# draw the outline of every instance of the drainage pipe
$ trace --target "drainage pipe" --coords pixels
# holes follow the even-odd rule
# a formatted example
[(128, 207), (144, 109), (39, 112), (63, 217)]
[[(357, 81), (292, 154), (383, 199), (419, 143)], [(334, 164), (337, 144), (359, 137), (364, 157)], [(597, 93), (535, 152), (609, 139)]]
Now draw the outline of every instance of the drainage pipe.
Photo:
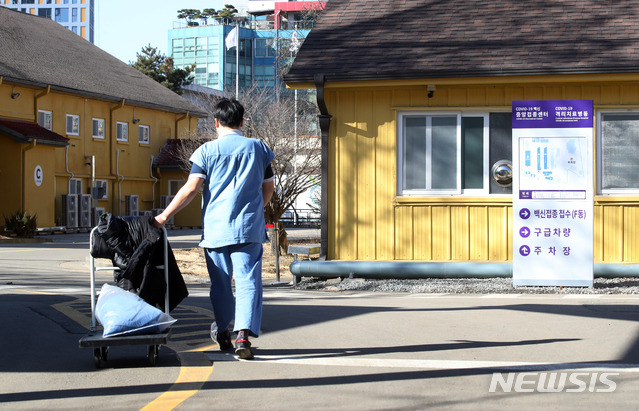
[(122, 183), (124, 180), (124, 175), (119, 174), (119, 167), (120, 149), (116, 149), (116, 174), (118, 178), (118, 204), (117, 202), (118, 214), (116, 215), (120, 216), (122, 215), (121, 210), (121, 187)]
[(155, 197), (155, 187), (158, 182), (158, 178), (156, 178), (153, 174), (153, 163), (154, 157), (155, 156), (151, 155), (150, 164), (150, 168), (149, 168), (151, 179), (152, 177), (154, 181), (152, 185), (152, 205), (151, 209), (153, 210), (155, 207), (155, 201), (154, 203)]
[[(412, 279), (435, 278), (483, 278), (512, 277), (512, 263), (502, 262), (409, 262), (387, 261), (305, 261), (297, 260), (290, 265), (290, 272), (297, 277), (318, 277), (331, 278), (348, 276), (375, 279)], [(617, 277), (639, 277), (639, 264), (594, 263), (594, 276), (610, 278)]]
[(330, 125), (332, 116), (328, 111), (324, 96), (325, 75), (321, 73), (314, 74), (317, 104), (320, 112), (318, 116), (320, 129), (321, 141), (321, 196), (320, 200), (321, 204), (320, 209), (321, 210), (320, 219), (321, 228), (320, 235), (320, 260), (326, 260), (328, 249), (328, 208), (329, 167), (329, 137)]

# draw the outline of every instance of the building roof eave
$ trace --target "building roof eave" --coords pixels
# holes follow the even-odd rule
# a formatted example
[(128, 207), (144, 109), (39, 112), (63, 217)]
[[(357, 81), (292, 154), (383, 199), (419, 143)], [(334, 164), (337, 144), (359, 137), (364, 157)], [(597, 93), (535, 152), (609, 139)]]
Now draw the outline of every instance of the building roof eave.
[[(50, 90), (87, 97), (114, 102), (121, 102), (124, 97), (120, 97), (82, 90), (74, 89), (62, 86), (52, 85), (39, 82), (21, 79), (13, 78), (9, 76), (3, 76), (4, 82), (45, 89), (50, 86)], [(182, 108), (152, 103), (139, 100), (126, 98), (126, 102), (128, 105), (132, 105), (171, 112), (173, 113), (184, 114), (188, 113), (193, 117), (206, 117), (209, 115), (205, 111)]]
[[(474, 70), (470, 72), (466, 70), (452, 70), (405, 72), (359, 73), (324, 73), (327, 83), (342, 82), (387, 81), (430, 79), (464, 79), (469, 80), (483, 78), (495, 79), (509, 77), (513, 78), (551, 76), (582, 75), (622, 75), (635, 74), (639, 79), (639, 68), (635, 66), (616, 66), (614, 67), (587, 67), (529, 68), (521, 68), (496, 70)], [(313, 83), (314, 73), (291, 73), (284, 76), (285, 83), (291, 87), (303, 83)]]
[(51, 146), (62, 147), (69, 145), (69, 139), (42, 127), (37, 123), (29, 121), (0, 118), (0, 133), (4, 134), (14, 139), (19, 143), (30, 143), (36, 140), (38, 144)]

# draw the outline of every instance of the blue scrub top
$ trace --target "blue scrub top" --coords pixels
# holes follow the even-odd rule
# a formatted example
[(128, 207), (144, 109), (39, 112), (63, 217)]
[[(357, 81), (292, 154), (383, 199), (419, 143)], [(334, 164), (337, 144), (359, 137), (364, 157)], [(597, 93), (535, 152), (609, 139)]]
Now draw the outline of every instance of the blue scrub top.
[(190, 160), (193, 164), (192, 174), (205, 178), (202, 209), (203, 234), (200, 246), (206, 248), (214, 248), (243, 243), (262, 243), (268, 241), (265, 226), (262, 186), (265, 179), (265, 170), (274, 157), (274, 153), (261, 141), (243, 136), (239, 129), (200, 146), (192, 155)]

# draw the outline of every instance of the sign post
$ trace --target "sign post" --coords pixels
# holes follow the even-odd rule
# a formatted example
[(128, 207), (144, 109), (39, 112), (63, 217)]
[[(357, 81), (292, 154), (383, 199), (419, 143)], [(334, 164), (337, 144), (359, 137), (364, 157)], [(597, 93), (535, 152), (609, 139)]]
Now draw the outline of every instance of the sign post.
[(551, 101), (513, 101), (512, 121), (513, 137), (513, 286), (593, 286), (593, 102), (589, 100), (555, 100)]

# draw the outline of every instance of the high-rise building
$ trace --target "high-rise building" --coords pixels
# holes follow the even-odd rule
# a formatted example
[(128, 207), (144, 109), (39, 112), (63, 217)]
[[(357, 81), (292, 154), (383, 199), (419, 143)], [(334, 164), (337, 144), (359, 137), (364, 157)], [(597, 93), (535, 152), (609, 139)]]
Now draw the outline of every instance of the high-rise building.
[[(173, 57), (175, 66), (181, 68), (195, 64), (194, 84), (219, 90), (232, 90), (238, 78), (240, 87), (280, 87), (277, 72), (294, 55), (296, 43), (307, 35), (311, 28), (307, 21), (302, 17), (305, 10), (320, 10), (325, 3), (317, 1), (268, 2), (260, 3), (261, 8), (249, 8), (248, 16), (238, 17), (232, 20), (213, 18), (197, 21), (186, 21), (174, 24), (173, 29), (169, 30), (169, 55)], [(236, 55), (235, 44), (226, 44), (230, 33), (237, 25), (238, 29), (239, 56)], [(239, 76), (237, 74), (239, 61)]]
[(95, 0), (0, 0), (0, 5), (26, 13), (52, 19), (92, 43), (94, 43), (95, 5)]

